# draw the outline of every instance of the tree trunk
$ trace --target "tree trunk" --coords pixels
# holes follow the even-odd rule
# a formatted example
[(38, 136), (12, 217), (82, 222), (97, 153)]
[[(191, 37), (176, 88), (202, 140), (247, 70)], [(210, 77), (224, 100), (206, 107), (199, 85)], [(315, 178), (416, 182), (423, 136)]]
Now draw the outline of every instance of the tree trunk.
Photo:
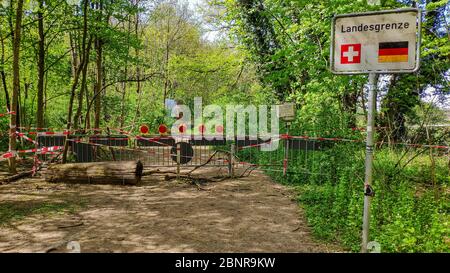
[[(122, 86), (122, 91), (121, 110), (121, 114), (119, 118), (120, 124), (120, 128), (123, 128), (125, 123), (125, 106), (126, 102), (125, 101), (126, 95), (126, 91), (127, 83), (123, 81)], [(125, 62), (124, 74), (124, 78), (127, 79), (128, 77), (128, 62), (130, 46), (130, 42), (129, 44), (131, 30), (132, 20), (130, 15), (128, 18), (128, 29), (127, 36), (128, 34), (127, 45), (127, 56)]]
[[(21, 30), (23, 7), (23, 0), (18, 0), (17, 3), (16, 15), (14, 35), (13, 52), (13, 85), (12, 104), (11, 108), (16, 110), (18, 105), (18, 96), (20, 89), (20, 69), (19, 65), (20, 59), (20, 52)], [(17, 115), (10, 115), (10, 125), (9, 148), (10, 151), (15, 151), (16, 147), (16, 137)], [(9, 159), (9, 167), (10, 173), (15, 174), (16, 172), (16, 161), (14, 156)]]
[[(102, 60), (103, 62), (103, 42), (101, 37), (97, 35), (95, 40), (96, 56), (96, 83), (94, 93), (95, 98), (94, 109), (94, 125), (96, 132), (100, 125), (101, 102), (100, 91), (102, 91), (103, 77)], [(100, 1), (99, 5), (100, 15), (98, 19), (97, 17), (98, 22), (102, 22), (103, 1)]]
[(91, 39), (90, 39), (87, 46), (86, 55), (86, 59), (83, 66), (82, 70), (81, 87), (78, 96), (78, 106), (77, 111), (74, 118), (74, 129), (79, 129), (79, 125), (81, 124), (81, 120), (80, 119), (82, 114), (83, 100), (83, 96), (87, 90), (87, 71), (89, 63), (89, 57), (91, 46)]
[(5, 62), (5, 47), (4, 42), (3, 35), (0, 31), (1, 48), (0, 65), (0, 74), (2, 82), (2, 84), (5, 94), (5, 98), (7, 110), (9, 112), (11, 108), (9, 94), (6, 82), (6, 76), (4, 68)]
[(43, 16), (44, 0), (39, 0), (38, 23), (38, 32), (39, 36), (38, 47), (38, 72), (37, 95), (37, 102), (36, 125), (39, 129), (45, 127), (44, 124), (44, 84), (45, 62), (45, 42), (44, 27)]
[(71, 70), (72, 68), (72, 77), (75, 77), (77, 66), (78, 68), (78, 60), (77, 47), (76, 38), (75, 40), (72, 33), (69, 33), (69, 39), (71, 50), (72, 65)]
[(84, 127), (85, 131), (90, 129), (91, 127), (91, 122), (90, 105), (90, 95), (89, 90), (86, 86), (85, 95), (86, 103), (87, 107), (85, 117), (85, 123)]
[(102, 77), (103, 73), (102, 68), (102, 47), (100, 39), (96, 38), (96, 54), (97, 52), (96, 61), (96, 71), (97, 69), (96, 79), (95, 92), (93, 93), (97, 96), (95, 96), (94, 111), (94, 126), (97, 130), (100, 126), (100, 122), (101, 102), (101, 98), (100, 93), (102, 90)]
[[(80, 63), (76, 69), (71, 89), (69, 104), (68, 114), (67, 121), (67, 129), (70, 133), (72, 126), (73, 103), (75, 97), (75, 93), (78, 83), (80, 74), (83, 66), (86, 59), (86, 48), (87, 26), (87, 17), (88, 7), (89, 1), (85, 1), (83, 9), (83, 24), (82, 47), (82, 58)], [(70, 142), (66, 141), (64, 148), (62, 159), (62, 163), (66, 163), (68, 149), (69, 147), (68, 143)]]
[[(123, 82), (122, 84), (122, 88), (121, 105), (121, 114), (119, 118), (120, 122), (120, 128), (123, 128), (125, 123), (125, 107), (126, 101), (125, 103), (126, 95), (126, 82)], [(128, 72), (127, 63), (124, 71), (125, 77), (126, 79)]]
[[(136, 69), (137, 87), (136, 92), (138, 95), (136, 108), (135, 115), (133, 119), (131, 127), (131, 131), (133, 131), (135, 127), (137, 121), (140, 115), (140, 109), (142, 97), (141, 87), (140, 74), (140, 68), (139, 64), (137, 64)], [(139, 36), (139, 31), (138, 33), (139, 27), (139, 12), (136, 13), (135, 28), (135, 34), (138, 38)], [(136, 58), (139, 59), (139, 53), (140, 53), (138, 48), (136, 48)], [(137, 8), (139, 4), (137, 0), (135, 4)]]
[(141, 179), (143, 171), (143, 164), (139, 161), (125, 161), (121, 162), (100, 162), (84, 163), (58, 164), (50, 165), (44, 174), (45, 180), (48, 182), (83, 183), (104, 184), (135, 185), (139, 183)]
[(164, 85), (163, 102), (163, 106), (165, 109), (165, 102), (167, 98), (168, 94), (169, 80), (169, 62), (170, 52), (169, 54), (170, 48), (170, 41), (169, 43), (170, 35), (170, 18), (167, 18), (166, 40), (165, 51), (165, 74), (164, 72), (165, 80)]

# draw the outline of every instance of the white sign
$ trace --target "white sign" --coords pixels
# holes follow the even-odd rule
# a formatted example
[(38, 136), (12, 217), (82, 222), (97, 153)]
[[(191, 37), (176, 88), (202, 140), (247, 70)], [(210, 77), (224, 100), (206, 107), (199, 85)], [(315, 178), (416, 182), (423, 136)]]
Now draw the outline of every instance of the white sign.
[(295, 104), (293, 103), (285, 103), (287, 104), (278, 105), (277, 109), (278, 111), (278, 117), (285, 121), (291, 121), (295, 119), (295, 109), (296, 111)]
[(400, 9), (387, 11), (340, 15), (334, 17), (332, 29), (331, 57), (330, 59), (332, 72), (338, 74), (384, 73), (400, 73), (415, 72), (419, 68), (420, 44), (420, 31), (421, 27), (420, 12), (418, 9)]

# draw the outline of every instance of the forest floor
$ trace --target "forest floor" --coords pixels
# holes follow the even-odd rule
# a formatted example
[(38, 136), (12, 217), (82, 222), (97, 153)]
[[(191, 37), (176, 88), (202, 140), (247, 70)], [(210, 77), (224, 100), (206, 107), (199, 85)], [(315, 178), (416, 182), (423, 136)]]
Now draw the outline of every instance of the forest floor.
[[(41, 178), (29, 178), (0, 186), (0, 252), (66, 252), (69, 241), (79, 242), (81, 252), (330, 252), (343, 251), (338, 247), (316, 241), (311, 234), (303, 213), (297, 202), (293, 189), (273, 182), (260, 171), (255, 171), (247, 177), (203, 184), (200, 188), (185, 181), (165, 181), (163, 176), (146, 176), (139, 186), (96, 185), (84, 184), (61, 184), (47, 183)], [(218, 172), (225, 172), (216, 168), (205, 168), (199, 171), (203, 177), (217, 176)]]

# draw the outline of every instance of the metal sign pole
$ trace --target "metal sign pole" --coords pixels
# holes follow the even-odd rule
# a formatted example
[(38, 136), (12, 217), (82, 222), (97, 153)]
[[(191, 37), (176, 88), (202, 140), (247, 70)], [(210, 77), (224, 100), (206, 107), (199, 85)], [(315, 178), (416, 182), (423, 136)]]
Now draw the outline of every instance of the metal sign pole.
[(280, 118), (284, 121), (286, 122), (286, 138), (284, 138), (284, 144), (285, 146), (283, 164), (283, 174), (284, 178), (287, 174), (287, 173), (289, 154), (289, 136), (291, 123), (294, 119), (295, 121), (296, 113), (296, 105), (293, 103), (285, 103), (277, 106), (277, 112), (278, 118)]
[(289, 153), (289, 136), (290, 122), (287, 122), (286, 125), (286, 136), (287, 136), (285, 140), (285, 151), (283, 163), (283, 176), (286, 176), (287, 174), (288, 161)]
[(370, 209), (371, 199), (373, 196), (373, 191), (371, 187), (372, 179), (373, 158), (374, 136), (374, 128), (376, 109), (377, 73), (369, 73), (368, 96), (368, 111), (367, 130), (366, 151), (365, 166), (364, 205), (363, 217), (362, 240), (362, 244), (361, 253), (367, 253), (367, 246), (369, 239), (370, 215)]

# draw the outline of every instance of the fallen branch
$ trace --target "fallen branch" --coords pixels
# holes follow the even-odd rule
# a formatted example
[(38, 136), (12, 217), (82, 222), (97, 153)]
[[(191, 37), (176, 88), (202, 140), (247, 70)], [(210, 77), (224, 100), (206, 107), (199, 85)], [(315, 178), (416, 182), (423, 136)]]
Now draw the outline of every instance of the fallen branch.
[(85, 224), (82, 222), (80, 223), (70, 225), (62, 226), (58, 226), (58, 228), (65, 229), (63, 228), (68, 228), (81, 226)]
[(172, 174), (176, 174), (176, 172), (174, 171), (160, 171), (158, 168), (157, 170), (145, 171), (142, 173), (142, 176), (147, 176), (155, 174), (165, 174), (169, 173)]
[(216, 150), (205, 163), (202, 164), (197, 166), (186, 174), (190, 174), (200, 168), (205, 166), (210, 163), (216, 154), (220, 152), (225, 153), (227, 155), (229, 155), (229, 152), (228, 151), (220, 150)]
[[(249, 166), (249, 167), (245, 169), (243, 173), (241, 175), (237, 176), (237, 178), (241, 178), (250, 176), (251, 173), (256, 169), (255, 166)], [(248, 170), (248, 174), (247, 172)]]
[(218, 179), (214, 178), (198, 177), (193, 177), (188, 174), (189, 175), (178, 175), (180, 176), (174, 175), (166, 175), (165, 178), (166, 181), (174, 180), (179, 178), (180, 179), (188, 180), (192, 182), (193, 183), (197, 182), (198, 183), (218, 182), (224, 181), (225, 180), (230, 178), (228, 177), (223, 177)]
[(2, 182), (3, 183), (8, 183), (13, 182), (22, 178), (28, 177), (32, 175), (33, 173), (33, 171), (28, 171), (20, 173), (19, 173), (3, 179)]

